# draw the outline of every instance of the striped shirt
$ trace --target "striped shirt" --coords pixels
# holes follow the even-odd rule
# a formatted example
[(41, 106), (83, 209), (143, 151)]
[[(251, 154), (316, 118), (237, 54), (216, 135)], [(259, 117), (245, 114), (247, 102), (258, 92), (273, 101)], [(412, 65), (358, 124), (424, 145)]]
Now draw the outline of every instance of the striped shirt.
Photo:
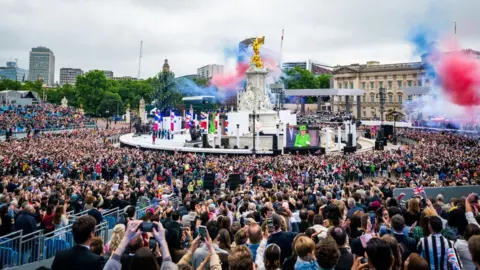
[(427, 261), (429, 265), (431, 270), (435, 270), (452, 269), (451, 265), (448, 262), (447, 250), (450, 248), (454, 250), (457, 261), (461, 268), (461, 263), (459, 259), (457, 252), (454, 247), (454, 242), (450, 241), (445, 238), (440, 234), (434, 234), (427, 237), (421, 238), (418, 247), (419, 252), (422, 257)]

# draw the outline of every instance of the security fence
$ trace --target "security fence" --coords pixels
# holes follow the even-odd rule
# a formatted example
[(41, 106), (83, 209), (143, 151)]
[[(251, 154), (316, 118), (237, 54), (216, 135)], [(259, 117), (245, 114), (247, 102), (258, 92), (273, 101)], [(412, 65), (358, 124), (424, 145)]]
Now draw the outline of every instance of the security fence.
[[(0, 237), (0, 269), (18, 266), (52, 258), (55, 256), (58, 251), (64, 250), (73, 247), (75, 243), (72, 232), (72, 225), (76, 219), (87, 214), (88, 210), (76, 214), (70, 213), (68, 225), (57, 229), (54, 231), (46, 234), (41, 230), (36, 231), (29, 234), (24, 235), (22, 231), (17, 231), (4, 236)], [(95, 227), (95, 236), (101, 237), (105, 244), (109, 239), (109, 230), (113, 229), (123, 211), (118, 208), (107, 210), (102, 213), (104, 220)], [(149, 206), (141, 209), (137, 208), (136, 213), (137, 218), (142, 218)]]

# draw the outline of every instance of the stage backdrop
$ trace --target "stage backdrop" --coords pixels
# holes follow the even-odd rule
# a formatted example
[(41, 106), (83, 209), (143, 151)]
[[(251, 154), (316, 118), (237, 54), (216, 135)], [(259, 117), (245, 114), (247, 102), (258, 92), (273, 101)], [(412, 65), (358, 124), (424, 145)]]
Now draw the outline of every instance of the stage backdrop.
[(237, 124), (239, 124), (240, 137), (241, 136), (242, 136), (249, 133), (249, 113), (247, 112), (242, 111), (238, 112), (231, 112), (227, 113), (228, 119), (228, 135), (232, 136), (236, 136), (237, 132)]

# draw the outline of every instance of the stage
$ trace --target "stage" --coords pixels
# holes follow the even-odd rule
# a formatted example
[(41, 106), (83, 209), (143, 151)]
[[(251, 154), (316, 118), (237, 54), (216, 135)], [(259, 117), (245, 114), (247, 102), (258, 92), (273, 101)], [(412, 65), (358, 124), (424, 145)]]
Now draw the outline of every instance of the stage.
[[(153, 144), (151, 135), (144, 135), (136, 136), (132, 133), (120, 136), (120, 147), (137, 147), (146, 150), (154, 150), (172, 152), (187, 152), (204, 153), (222, 155), (222, 154), (235, 155), (251, 155), (253, 154), (251, 149), (235, 149), (231, 148), (227, 149), (223, 148), (201, 148), (202, 142), (200, 141), (196, 143), (200, 147), (186, 146), (186, 141), (190, 139), (190, 135), (184, 134), (175, 134), (174, 139), (173, 140), (157, 139), (155, 144)], [(373, 150), (375, 141), (373, 140), (360, 137), (357, 142), (362, 147), (356, 152), (365, 152)], [(257, 149), (255, 154), (262, 155), (269, 155), (280, 154), (281, 152), (263, 149)], [(334, 151), (327, 151), (326, 154), (339, 154), (344, 152), (336, 150)], [(209, 138), (208, 143), (213, 146), (214, 142), (213, 138)], [(345, 146), (342, 142), (342, 148)]]
[[(133, 137), (134, 133), (130, 133), (120, 137), (120, 143), (121, 147), (138, 147), (142, 149), (149, 150), (157, 150), (171, 152), (177, 151), (178, 152), (191, 152), (215, 154), (247, 155), (251, 155), (253, 154), (251, 149), (234, 149), (212, 148), (205, 148), (189, 147), (183, 146), (186, 144), (186, 140), (190, 140), (190, 135), (182, 134), (175, 134), (174, 139), (172, 140), (158, 139), (157, 137), (155, 144), (152, 143), (152, 135), (142, 135)], [(273, 151), (265, 150), (257, 150), (255, 154), (264, 155), (272, 155), (275, 153)], [(209, 139), (209, 144), (214, 146), (213, 139)], [(200, 140), (200, 147), (202, 143)]]

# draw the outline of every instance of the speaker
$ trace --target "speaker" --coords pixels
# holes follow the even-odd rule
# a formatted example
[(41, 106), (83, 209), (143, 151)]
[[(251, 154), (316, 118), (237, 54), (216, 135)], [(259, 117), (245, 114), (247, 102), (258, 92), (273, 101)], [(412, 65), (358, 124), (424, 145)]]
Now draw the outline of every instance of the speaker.
[(233, 149), (238, 149), (237, 144), (236, 146), (235, 144)]
[(204, 178), (203, 187), (205, 189), (207, 189), (211, 191), (214, 191), (215, 187), (214, 180), (215, 182), (215, 174), (207, 173), (209, 174), (205, 174)]
[(371, 139), (371, 131), (368, 127), (365, 131), (365, 138)]
[(324, 147), (320, 147), (320, 153), (323, 155), (327, 154), (326, 153), (326, 149)]
[(379, 140), (375, 141), (375, 150), (384, 150), (384, 142), (382, 141), (377, 141)]
[(348, 134), (348, 137), (347, 146), (351, 147), (353, 144), (353, 134), (349, 133), (351, 134)]
[(278, 137), (277, 135), (273, 135), (272, 137), (273, 139), (272, 146), (272, 150), (277, 150), (278, 148)]
[(249, 146), (244, 146), (244, 149), (249, 149)]
[(344, 154), (348, 153), (352, 153), (356, 152), (356, 147), (352, 146), (346, 146), (342, 149), (344, 150)]
[(384, 133), (384, 137), (389, 138), (390, 135), (393, 135), (393, 126), (391, 125), (382, 125), (381, 128), (383, 129)]
[(273, 153), (274, 154), (272, 155), (277, 156), (282, 154), (282, 150), (279, 149), (275, 150), (274, 148)]
[(202, 134), (202, 148), (211, 148), (211, 147), (208, 142), (208, 134)]
[(229, 180), (230, 190), (235, 190), (240, 184), (240, 175), (238, 174), (230, 174), (229, 176)]

